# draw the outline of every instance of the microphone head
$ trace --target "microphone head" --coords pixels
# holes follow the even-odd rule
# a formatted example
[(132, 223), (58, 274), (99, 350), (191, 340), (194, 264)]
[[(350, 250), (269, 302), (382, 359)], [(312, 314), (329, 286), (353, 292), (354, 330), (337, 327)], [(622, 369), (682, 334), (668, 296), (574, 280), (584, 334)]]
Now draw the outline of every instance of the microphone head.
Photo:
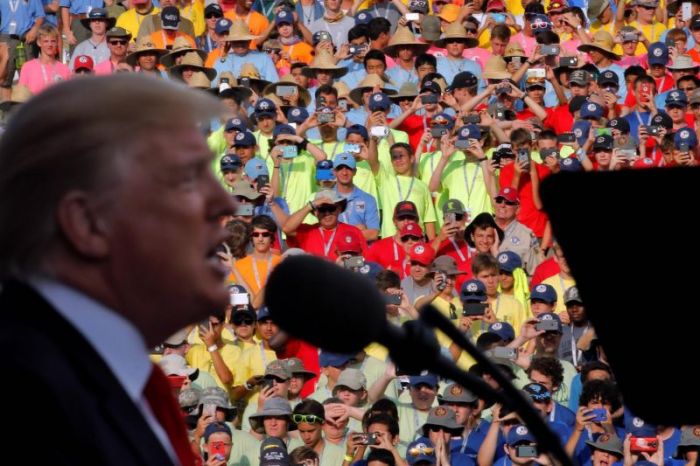
[(358, 352), (372, 342), (377, 340), (387, 325), (385, 306), (384, 300), (373, 282), (359, 274), (340, 267), (333, 263), (313, 256), (306, 255), (287, 258), (274, 269), (267, 282), (265, 294), (265, 302), (275, 323), (292, 335), (326, 350), (341, 353)]

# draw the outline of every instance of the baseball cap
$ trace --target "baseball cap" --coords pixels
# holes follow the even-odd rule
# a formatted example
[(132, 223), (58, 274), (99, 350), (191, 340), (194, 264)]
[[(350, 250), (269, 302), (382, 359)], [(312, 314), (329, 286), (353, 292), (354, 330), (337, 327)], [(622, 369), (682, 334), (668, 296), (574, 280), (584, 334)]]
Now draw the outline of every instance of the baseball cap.
[(352, 390), (359, 390), (367, 388), (367, 379), (361, 370), (353, 368), (346, 368), (341, 372), (333, 389), (334, 394), (338, 387), (346, 387)]
[(418, 212), (416, 206), (413, 202), (409, 201), (402, 201), (397, 203), (394, 209), (394, 213), (393, 217), (396, 218), (406, 216), (410, 216), (416, 219), (420, 218), (419, 217)]
[(580, 161), (575, 157), (569, 157), (561, 160), (560, 163), (560, 170), (563, 172), (578, 172), (583, 170), (583, 167)]
[(418, 463), (425, 462), (432, 464), (436, 464), (437, 462), (434, 445), (427, 437), (420, 437), (409, 444), (406, 451), (406, 459), (409, 465), (409, 466), (413, 466)]
[(552, 394), (545, 386), (539, 383), (530, 383), (523, 386), (523, 389), (533, 401), (544, 402), (551, 400)]
[(289, 123), (301, 124), (309, 118), (309, 113), (305, 108), (301, 107), (290, 107), (287, 112), (287, 119)]
[(475, 279), (471, 279), (463, 283), (460, 292), (460, 300), (464, 303), (480, 303), (486, 300), (487, 298), (485, 285), (479, 280)]
[(623, 134), (628, 134), (631, 129), (628, 121), (624, 118), (614, 118), (608, 122), (607, 127), (619, 130)]
[(346, 152), (344, 152), (337, 155), (333, 161), (332, 169), (337, 169), (342, 166), (345, 166), (351, 169), (356, 169), (356, 161), (354, 157), (350, 154)]
[(346, 138), (351, 134), (357, 134), (361, 136), (364, 140), (368, 140), (369, 136), (367, 130), (364, 126), (358, 124), (354, 124), (346, 128)]
[(583, 147), (588, 136), (590, 131), (591, 126), (591, 122), (585, 119), (581, 119), (574, 122), (572, 130), (577, 140), (579, 146)]
[(680, 148), (681, 144), (687, 144), (689, 148), (693, 148), (698, 145), (698, 141), (695, 132), (688, 128), (683, 128), (676, 132), (674, 137), (674, 141), (676, 148)]
[(461, 127), (458, 132), (457, 139), (464, 141), (471, 139), (481, 139), (481, 132), (478, 126), (473, 124), (468, 124)]
[(292, 11), (285, 8), (279, 10), (275, 17), (275, 25), (286, 24), (293, 24), (293, 16)]
[(433, 81), (425, 81), (427, 82), (423, 83), (420, 89), (420, 93), (422, 94), (428, 92), (435, 94), (441, 94), (442, 90), (440, 86), (437, 82)]
[(261, 322), (265, 320), (272, 320), (272, 318), (269, 310), (267, 306), (262, 306), (257, 312), (257, 322)]
[(452, 90), (471, 87), (474, 87), (478, 85), (478, 80), (476, 76), (472, 73), (468, 71), (464, 71), (459, 73), (454, 77), (452, 82), (447, 90)]
[(539, 322), (546, 321), (555, 321), (557, 324), (557, 328), (556, 332), (561, 333), (563, 332), (563, 325), (560, 318), (556, 313), (550, 312), (546, 312), (540, 314), (537, 319)]
[(316, 163), (316, 181), (326, 181), (335, 179), (335, 175), (333, 171), (333, 162), (329, 160), (323, 160)]
[(452, 213), (457, 214), (465, 214), (466, 210), (463, 203), (457, 199), (448, 199), (442, 207), (443, 214), (448, 214)]
[(212, 434), (217, 433), (225, 433), (232, 437), (232, 433), (229, 427), (223, 422), (212, 422), (205, 428), (204, 433), (204, 438), (206, 442)]
[(590, 118), (598, 120), (602, 117), (604, 112), (603, 108), (598, 104), (590, 101), (583, 105), (580, 110), (580, 119), (588, 119)]
[(656, 437), (657, 433), (657, 426), (649, 423), (639, 417), (634, 415), (629, 409), (625, 408), (624, 413), (624, 419), (625, 431), (635, 437)]
[(217, 14), (223, 16), (223, 11), (219, 4), (217, 3), (211, 3), (205, 7), (204, 11), (205, 17), (210, 14)]
[(569, 78), (570, 83), (575, 84), (582, 86), (589, 84), (591, 77), (589, 73), (584, 70), (579, 70), (572, 71)]
[(431, 123), (434, 126), (444, 126), (450, 129), (454, 128), (455, 120), (453, 116), (443, 112), (436, 115), (432, 118)]
[(241, 132), (248, 130), (246, 126), (242, 119), (238, 118), (232, 118), (227, 120), (227, 121), (223, 130), (227, 131), (235, 130)]
[(657, 42), (650, 44), (648, 52), (648, 61), (649, 65), (666, 65), (669, 60), (669, 49), (664, 43), (660, 42)]
[(276, 107), (275, 103), (271, 100), (266, 98), (262, 98), (257, 101), (254, 107), (254, 113), (256, 117), (269, 116), (276, 116)]
[(499, 253), (497, 257), (497, 261), (499, 266), (499, 270), (507, 272), (513, 272), (517, 268), (522, 268), (522, 261), (519, 255), (512, 251), (504, 251)]
[(432, 263), (435, 257), (435, 251), (429, 244), (419, 243), (412, 246), (409, 252), (409, 257), (411, 261), (414, 261), (419, 263), (428, 268)]
[(671, 118), (668, 114), (663, 111), (659, 111), (651, 120), (651, 125), (661, 126), (669, 130), (673, 128), (673, 122)]
[(505, 198), (504, 199), (509, 202), (519, 202), (519, 198), (517, 190), (513, 188), (509, 187), (505, 187), (500, 189), (495, 199), (501, 198)]
[(163, 29), (172, 30), (177, 30), (180, 22), (180, 13), (177, 7), (171, 6), (166, 6), (161, 11), (161, 21)]
[(596, 137), (593, 144), (593, 151), (597, 150), (610, 151), (613, 149), (614, 143), (613, 136), (605, 134)]
[(665, 101), (665, 107), (678, 107), (683, 108), (687, 107), (688, 103), (687, 94), (683, 91), (675, 90), (671, 90), (667, 95)]
[(534, 287), (531, 291), (530, 300), (540, 300), (550, 304), (556, 303), (557, 299), (557, 294), (555, 290), (551, 285), (543, 284), (539, 284)]
[(267, 364), (265, 369), (264, 376), (274, 376), (284, 380), (287, 380), (291, 378), (291, 374), (286, 363), (281, 360), (274, 360)]
[(431, 387), (438, 387), (438, 376), (431, 373), (426, 372), (419, 375), (411, 375), (409, 378), (409, 384), (414, 387), (421, 384), (429, 385)]
[(252, 132), (246, 131), (242, 131), (237, 133), (234, 139), (233, 144), (234, 147), (251, 147), (256, 145), (255, 137)]
[(449, 402), (456, 403), (473, 403), (479, 400), (477, 396), (457, 383), (451, 383), (445, 387), (444, 392), (437, 398), (441, 404)]
[(332, 37), (330, 33), (328, 31), (322, 30), (323, 31), (318, 31), (313, 34), (312, 37), (312, 44), (314, 47), (319, 43), (323, 41), (331, 41), (332, 43)]
[(261, 175), (265, 175), (269, 176), (269, 172), (266, 163), (262, 160), (258, 158), (252, 158), (246, 163), (244, 168), (244, 172), (249, 178), (254, 179)]
[(598, 85), (603, 86), (606, 84), (611, 84), (615, 86), (615, 87), (619, 87), (619, 79), (618, 75), (614, 72), (610, 70), (606, 70), (601, 73), (598, 78)]
[(336, 244), (336, 248), (340, 254), (348, 252), (361, 253), (362, 251), (362, 247), (360, 239), (355, 234), (351, 233), (347, 233), (340, 237)]
[(525, 425), (520, 424), (520, 425), (513, 426), (506, 437), (506, 444), (513, 446), (520, 443), (532, 443), (536, 441), (535, 437)]
[(355, 355), (351, 353), (346, 354), (342, 353), (337, 353), (329, 352), (325, 350), (321, 350), (319, 357), (319, 363), (320, 367), (340, 367), (346, 364), (353, 359)]
[(295, 128), (287, 124), (278, 124), (274, 127), (273, 132), (273, 140), (277, 138), (279, 136), (283, 134), (290, 135), (296, 135), (296, 131)]
[(223, 156), (220, 160), (220, 167), (221, 171), (236, 170), (241, 167), (242, 163), (241, 159), (237, 155), (233, 154), (228, 154)]
[(86, 69), (90, 71), (94, 70), (94, 62), (93, 58), (87, 55), (80, 55), (75, 58), (73, 70), (77, 71), (81, 69)]
[(423, 237), (423, 232), (419, 224), (415, 222), (409, 222), (404, 224), (399, 231), (399, 237), (410, 236)]
[(370, 11), (365, 9), (358, 12), (355, 16), (355, 25), (363, 24), (367, 24), (374, 18)]
[(490, 324), (487, 331), (496, 335), (502, 340), (505, 341), (513, 340), (515, 337), (515, 332), (513, 328), (510, 323), (504, 322), (495, 322)]
[(388, 110), (391, 106), (391, 100), (387, 95), (382, 92), (378, 92), (371, 95), (369, 101), (368, 107), (370, 112), (383, 111)]
[(287, 450), (287, 447), (282, 440), (276, 437), (267, 437), (260, 443), (260, 449), (259, 466), (289, 466), (290, 462)]
[(215, 30), (216, 34), (221, 35), (223, 35), (227, 33), (230, 29), (232, 25), (232, 21), (227, 18), (222, 18), (218, 19), (215, 25)]

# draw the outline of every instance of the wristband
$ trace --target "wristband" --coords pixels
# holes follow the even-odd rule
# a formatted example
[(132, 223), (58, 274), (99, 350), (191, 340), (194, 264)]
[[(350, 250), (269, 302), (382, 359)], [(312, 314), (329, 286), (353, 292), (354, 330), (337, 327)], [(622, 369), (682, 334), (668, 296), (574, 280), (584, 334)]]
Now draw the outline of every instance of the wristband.
[(218, 351), (218, 348), (216, 344), (212, 344), (207, 348), (208, 352), (212, 353)]
[(310, 202), (308, 204), (312, 211), (315, 210), (315, 207), (312, 201), (308, 201)]
[(302, 150), (306, 150), (307, 146), (309, 142), (307, 139), (302, 139), (304, 140), (300, 143), (299, 144), (299, 148)]
[(343, 459), (348, 462), (352, 462), (354, 458), (352, 455), (345, 455)]
[(280, 165), (273, 165), (274, 170), (275, 169), (279, 169), (280, 167)]

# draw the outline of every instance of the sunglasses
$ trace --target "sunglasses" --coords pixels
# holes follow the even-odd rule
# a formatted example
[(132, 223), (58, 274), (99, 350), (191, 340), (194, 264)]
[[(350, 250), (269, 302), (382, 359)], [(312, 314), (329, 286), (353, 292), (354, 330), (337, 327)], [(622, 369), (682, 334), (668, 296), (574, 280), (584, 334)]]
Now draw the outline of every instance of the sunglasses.
[(402, 215), (396, 217), (396, 221), (417, 221), (418, 218), (416, 216), (410, 215)]
[(509, 206), (514, 206), (518, 205), (518, 202), (515, 202), (509, 201), (502, 197), (497, 197), (495, 200), (496, 204), (500, 204), (504, 203)]
[(657, 8), (652, 6), (647, 6), (639, 5), (640, 8), (647, 10), (654, 10)]
[(209, 19), (216, 18), (218, 19), (223, 17), (223, 16), (217, 13), (210, 13), (204, 16), (206, 17), (204, 18)]
[(232, 319), (232, 321), (233, 325), (238, 326), (252, 326), (254, 322), (254, 320), (250, 318), (235, 318), (237, 319)]
[(399, 239), (403, 242), (412, 241), (417, 242), (421, 240), (422, 238), (412, 235), (405, 235), (407, 236), (403, 236)]
[(408, 455), (415, 457), (422, 455), (433, 455), (435, 450), (431, 447), (427, 447), (423, 446), (421, 447), (415, 447), (411, 448), (407, 451)]
[(463, 39), (453, 38), (449, 39), (446, 39), (445, 42), (446, 44), (463, 43)]
[(318, 213), (333, 213), (337, 210), (337, 206), (333, 205), (322, 205), (316, 209)]
[(467, 28), (465, 29), (467, 33), (477, 34), (475, 33), (477, 33), (477, 29), (475, 28)]
[(109, 43), (111, 45), (118, 45), (123, 46), (127, 45), (128, 41), (126, 40), (110, 40)]
[(292, 414), (292, 421), (297, 424), (302, 423), (306, 423), (315, 424), (313, 423), (323, 424), (325, 420), (321, 417), (311, 414)]
[(691, 92), (698, 88), (696, 87), (679, 87), (679, 89), (680, 89), (687, 93), (687, 92)]
[(255, 238), (261, 237), (266, 238), (270, 238), (272, 235), (272, 233), (270, 232), (254, 232), (250, 235)]
[(286, 380), (276, 376), (267, 375), (269, 376), (265, 376), (264, 379), (268, 381), (273, 381), (278, 384), (282, 384), (282, 383), (286, 382)]

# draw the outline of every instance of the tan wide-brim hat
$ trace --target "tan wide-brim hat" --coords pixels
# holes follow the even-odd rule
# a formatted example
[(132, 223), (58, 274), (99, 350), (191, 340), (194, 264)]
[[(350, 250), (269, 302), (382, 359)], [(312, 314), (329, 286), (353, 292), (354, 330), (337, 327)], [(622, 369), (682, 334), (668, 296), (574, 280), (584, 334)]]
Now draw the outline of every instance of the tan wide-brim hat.
[(593, 50), (599, 51), (614, 61), (621, 59), (620, 55), (613, 52), (614, 42), (613, 36), (608, 32), (604, 30), (599, 30), (594, 34), (592, 43), (579, 45), (578, 48), (579, 51), (587, 53)]
[(334, 78), (339, 78), (347, 74), (348, 70), (346, 67), (337, 66), (331, 53), (325, 50), (321, 50), (314, 58), (314, 59), (310, 65), (302, 69), (302, 74), (307, 77), (314, 78), (317, 71), (325, 71), (332, 72)]
[(697, 69), (699, 65), (693, 62), (693, 58), (688, 55), (678, 55), (673, 62), (668, 64), (666, 68), (670, 70), (688, 70)]
[(517, 57), (521, 57), (526, 58), (527, 56), (523, 48), (519, 43), (515, 41), (511, 41), (507, 46), (504, 53), (503, 57), (506, 58)]
[(246, 78), (250, 80), (251, 85), (257, 93), (261, 93), (262, 89), (271, 84), (271, 82), (266, 80), (262, 79), (259, 71), (256, 66), (251, 63), (245, 63), (241, 68), (239, 74), (239, 78), (238, 83), (240, 84), (242, 78)]
[(511, 78), (511, 74), (507, 70), (507, 65), (503, 57), (499, 56), (491, 56), (487, 61), (484, 67), (484, 72), (482, 76), (485, 79), (489, 79), (500, 80), (507, 79)]
[(347, 101), (349, 108), (356, 108), (357, 104), (350, 98), (350, 94), (351, 90), (345, 82), (341, 81), (335, 81), (332, 86), (337, 90), (338, 94), (338, 100), (343, 99)]
[(141, 55), (147, 52), (156, 54), (158, 59), (168, 52), (166, 50), (157, 48), (153, 42), (151, 41), (149, 37), (139, 37), (136, 42), (136, 46), (135, 51), (126, 56), (125, 62), (133, 67), (137, 66), (138, 58)]
[(295, 82), (293, 76), (290, 74), (288, 74), (283, 77), (277, 82), (269, 85), (264, 88), (263, 93), (266, 94), (274, 94), (276, 97), (277, 86), (295, 86), (299, 94), (299, 100), (300, 106), (306, 107), (310, 104), (311, 100), (311, 96), (307, 89), (306, 89)]
[(458, 39), (462, 40), (467, 48), (472, 48), (478, 46), (478, 40), (475, 38), (471, 38), (467, 36), (466, 28), (456, 21), (449, 25), (439, 39), (434, 44), (436, 47), (445, 48), (447, 39)]
[(174, 39), (172, 48), (169, 52), (161, 57), (160, 63), (167, 68), (169, 68), (175, 65), (175, 58), (182, 54), (192, 51), (197, 53), (200, 57), (203, 63), (206, 61), (208, 55), (204, 50), (192, 48), (186, 38), (179, 36)]
[(215, 78), (217, 73), (215, 69), (211, 68), (205, 67), (201, 57), (196, 52), (192, 51), (185, 54), (180, 64), (171, 67), (169, 71), (174, 76), (181, 76), (183, 69), (187, 67), (196, 69), (199, 72), (204, 73), (209, 81), (213, 81)]
[(385, 87), (387, 83), (377, 74), (369, 74), (359, 83), (358, 87), (352, 90), (349, 95), (350, 99), (358, 105), (363, 107), (364, 103), (362, 98), (364, 91), (373, 90), (376, 86), (380, 86), (380, 91), (389, 96), (397, 95), (397, 91)]
[(205, 73), (200, 71), (195, 71), (187, 84), (188, 84), (188, 87), (202, 89), (206, 90), (213, 93), (218, 93), (217, 89), (211, 87), (211, 81)]
[(240, 19), (235, 19), (232, 23), (231, 27), (227, 35), (222, 40), (226, 42), (237, 41), (247, 41), (254, 40), (258, 38), (258, 36), (252, 35), (248, 26), (244, 21)]
[(27, 102), (33, 95), (31, 91), (25, 86), (21, 84), (17, 84), (12, 86), (10, 99), (6, 101), (0, 102), (0, 111), (7, 112), (11, 109), (16, 106)]
[(430, 48), (429, 44), (418, 42), (412, 32), (408, 28), (399, 26), (387, 45), (384, 49), (385, 54), (393, 57), (397, 56), (399, 48), (409, 46), (413, 48), (416, 56), (426, 52)]
[(246, 87), (241, 86), (237, 78), (229, 71), (225, 71), (219, 74), (219, 78), (217, 84), (217, 91), (223, 79), (228, 79), (230, 88), (218, 92), (218, 96), (221, 98), (233, 98), (242, 101), (252, 96), (252, 90)]
[(419, 94), (419, 89), (414, 83), (410, 82), (404, 82), (399, 89), (398, 93), (390, 98), (393, 102), (398, 104), (398, 100), (405, 98), (416, 98)]

